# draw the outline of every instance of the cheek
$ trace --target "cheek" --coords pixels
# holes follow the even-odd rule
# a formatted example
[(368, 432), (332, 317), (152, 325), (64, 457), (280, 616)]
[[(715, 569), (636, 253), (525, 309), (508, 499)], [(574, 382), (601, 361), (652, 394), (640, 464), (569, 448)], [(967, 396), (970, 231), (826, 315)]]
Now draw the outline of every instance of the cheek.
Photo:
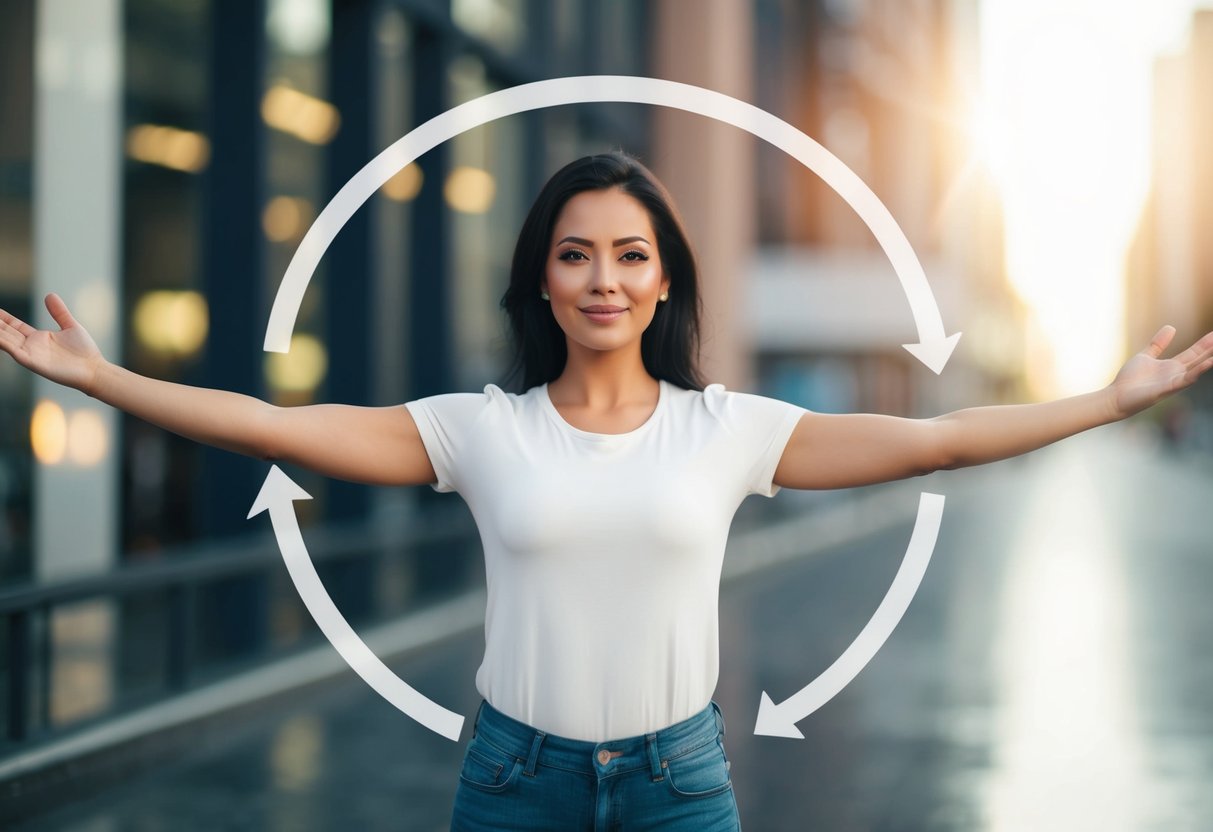
[(578, 277), (572, 270), (558, 261), (550, 261), (545, 268), (545, 276), (549, 286), (549, 292), (567, 292), (578, 285)]
[(646, 293), (659, 294), (663, 275), (660, 264), (653, 264), (651, 267), (644, 269), (642, 274), (638, 275), (636, 285)]

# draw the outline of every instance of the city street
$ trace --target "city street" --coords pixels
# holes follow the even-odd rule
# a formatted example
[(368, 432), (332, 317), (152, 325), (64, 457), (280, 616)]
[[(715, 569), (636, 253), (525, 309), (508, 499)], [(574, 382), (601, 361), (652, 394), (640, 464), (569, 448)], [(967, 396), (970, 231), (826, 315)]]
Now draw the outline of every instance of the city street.
[[(696, 643), (719, 624), (718, 703), (727, 726), (715, 788), (734, 792), (745, 832), (1213, 832), (1213, 119), (1213, 0), (1114, 4), (1075, 0), (713, 2), (549, 0), (0, 0), (0, 738), (0, 832), (447, 831), (480, 699), (488, 573), (494, 576), (490, 694), (500, 707), (560, 733), (591, 733), (557, 717), (556, 702), (639, 718), (602, 736), (675, 721), (706, 701), (714, 667)], [(846, 485), (1034, 447), (1002, 462), (875, 485), (744, 499), (732, 521), (713, 621), (716, 569), (732, 499), (709, 492), (775, 483)], [(532, 708), (508, 694), (550, 676), (562, 681)], [(620, 808), (616, 790), (589, 783), (603, 813)], [(880, 414), (944, 427), (934, 437)], [(634, 812), (671, 826), (630, 793)], [(678, 763), (656, 786), (678, 792)]]
[[(884, 647), (848, 688), (797, 724), (805, 740), (753, 736), (761, 691), (779, 703), (807, 684), (847, 647), (879, 603), (910, 540), (908, 523), (726, 583), (721, 596), (721, 676), (715, 696), (727, 720), (726, 744), (745, 830), (1068, 830), (1206, 830), (1213, 815), (1213, 653), (1213, 604), (1213, 463), (1206, 457), (1182, 459), (1154, 445), (1144, 434), (1113, 425), (1011, 461), (964, 471), (943, 471), (910, 483), (904, 497), (913, 510), (919, 488), (947, 497), (938, 544), (918, 595)], [(446, 830), (464, 742), (449, 742), (418, 727), (356, 679), (298, 700), (234, 736), (212, 738), (196, 753), (78, 803), (64, 792), (62, 807), (17, 828), (47, 832), (234, 830)], [(479, 699), (472, 684), (483, 641), (477, 632), (434, 647), (394, 666), (401, 677), (435, 700), (472, 718)]]

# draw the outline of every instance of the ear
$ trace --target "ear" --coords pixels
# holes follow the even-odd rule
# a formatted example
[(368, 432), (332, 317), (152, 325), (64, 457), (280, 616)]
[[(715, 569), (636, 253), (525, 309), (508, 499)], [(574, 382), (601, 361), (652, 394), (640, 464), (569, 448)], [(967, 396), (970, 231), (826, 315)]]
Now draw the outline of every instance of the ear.
[(671, 281), (670, 280), (667, 273), (663, 272), (663, 277), (660, 286), (660, 290), (659, 294), (665, 293), (669, 290)]

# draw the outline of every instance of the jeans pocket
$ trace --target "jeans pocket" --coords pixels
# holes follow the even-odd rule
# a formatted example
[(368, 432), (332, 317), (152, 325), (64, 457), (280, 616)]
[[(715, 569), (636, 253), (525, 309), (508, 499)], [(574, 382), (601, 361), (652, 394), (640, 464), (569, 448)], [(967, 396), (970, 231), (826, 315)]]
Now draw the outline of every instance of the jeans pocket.
[(495, 793), (504, 792), (516, 783), (523, 763), (517, 758), (476, 737), (468, 744), (460, 774), (460, 781), (477, 790)]
[(674, 793), (680, 797), (693, 799), (707, 797), (725, 792), (732, 788), (728, 763), (718, 737), (684, 754), (663, 761), (666, 781)]

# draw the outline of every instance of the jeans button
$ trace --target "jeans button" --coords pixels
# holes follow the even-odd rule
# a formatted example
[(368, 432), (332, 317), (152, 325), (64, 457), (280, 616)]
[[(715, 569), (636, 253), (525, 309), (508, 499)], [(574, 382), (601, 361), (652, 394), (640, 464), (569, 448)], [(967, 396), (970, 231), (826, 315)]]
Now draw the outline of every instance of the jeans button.
[(607, 750), (603, 749), (598, 753), (597, 757), (599, 764), (605, 765), (609, 762), (611, 758), (611, 753)]

